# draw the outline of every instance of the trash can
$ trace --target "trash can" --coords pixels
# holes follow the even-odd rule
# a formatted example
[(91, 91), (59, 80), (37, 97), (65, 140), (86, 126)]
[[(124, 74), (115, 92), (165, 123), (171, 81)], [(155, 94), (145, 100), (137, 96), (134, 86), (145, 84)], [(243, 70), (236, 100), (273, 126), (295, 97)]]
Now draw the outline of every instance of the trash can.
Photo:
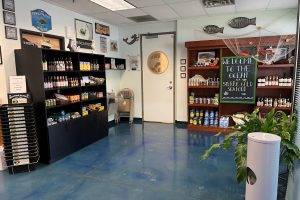
[(279, 169), (280, 145), (281, 138), (279, 136), (272, 134), (259, 132), (256, 132), (248, 134), (247, 164), (247, 169), (246, 192), (246, 200), (276, 200), (277, 198), (278, 177)]

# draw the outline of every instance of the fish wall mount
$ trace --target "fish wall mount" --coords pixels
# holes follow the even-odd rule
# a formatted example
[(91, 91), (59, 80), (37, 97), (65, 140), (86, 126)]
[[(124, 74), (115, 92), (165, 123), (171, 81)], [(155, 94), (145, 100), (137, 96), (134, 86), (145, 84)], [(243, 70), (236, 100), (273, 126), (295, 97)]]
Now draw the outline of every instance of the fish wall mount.
[(139, 41), (139, 35), (135, 34), (134, 34), (130, 37), (131, 39), (131, 41), (127, 41), (129, 40), (128, 36), (127, 38), (123, 38), (123, 41), (129, 45), (131, 45), (138, 41)]
[(223, 33), (224, 29), (224, 27), (221, 27), (221, 28), (215, 25), (208, 25), (204, 27), (203, 30), (205, 33), (210, 34)]
[(252, 19), (245, 17), (238, 17), (231, 19), (228, 23), (228, 24), (231, 28), (240, 29), (244, 28), (250, 25), (256, 25), (256, 17), (254, 18), (250, 18)]

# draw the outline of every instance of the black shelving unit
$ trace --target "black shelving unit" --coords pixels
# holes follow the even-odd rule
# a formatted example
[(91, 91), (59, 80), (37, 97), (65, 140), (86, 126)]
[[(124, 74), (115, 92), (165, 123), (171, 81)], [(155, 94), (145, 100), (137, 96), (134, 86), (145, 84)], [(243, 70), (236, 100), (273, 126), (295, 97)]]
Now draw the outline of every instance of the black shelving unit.
[[(80, 95), (84, 92), (103, 92), (103, 96), (106, 97), (106, 90), (105, 57), (101, 55), (73, 52), (54, 50), (35, 48), (37, 49), (25, 49), (15, 50), (15, 56), (17, 72), (18, 75), (26, 75), (27, 85), (28, 89), (32, 95), (32, 99), (35, 110), (35, 114), (40, 151), (40, 161), (46, 163), (50, 163), (60, 159), (108, 135), (108, 119), (106, 98), (100, 98), (89, 100), (81, 100), (78, 102), (61, 105), (46, 107), (45, 100), (53, 97), (54, 93), (58, 93), (66, 95), (71, 94)], [(44, 88), (44, 82), (48, 76), (66, 76), (80, 79), (84, 76), (92, 76), (105, 79), (104, 83), (101, 85), (70, 87), (47, 89)], [(66, 112), (77, 112), (81, 113), (83, 107), (89, 104), (95, 103), (100, 103), (105, 107), (104, 111), (98, 112), (92, 112), (85, 116), (49, 126), (47, 124), (47, 118), (62, 110)], [(52, 59), (55, 58), (71, 58), (73, 65), (73, 71), (57, 71), (53, 72), (47, 71), (43, 71), (42, 64), (43, 59)], [(80, 61), (87, 61), (96, 59), (100, 66), (99, 71), (79, 71), (79, 65)]]
[[(105, 57), (105, 64), (109, 64), (110, 67), (108, 67), (110, 68), (105, 70), (126, 70), (126, 59), (118, 58), (109, 57)], [(112, 63), (112, 59), (116, 60), (115, 61), (115, 65), (117, 68), (116, 69), (112, 68), (111, 63)], [(122, 69), (121, 69), (117, 66), (119, 66), (122, 65), (125, 67)]]

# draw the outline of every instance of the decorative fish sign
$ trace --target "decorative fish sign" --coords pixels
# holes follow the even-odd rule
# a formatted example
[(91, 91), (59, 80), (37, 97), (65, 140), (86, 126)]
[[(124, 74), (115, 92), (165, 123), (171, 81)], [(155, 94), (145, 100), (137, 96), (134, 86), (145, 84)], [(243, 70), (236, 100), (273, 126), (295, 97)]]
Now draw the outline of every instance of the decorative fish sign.
[(123, 41), (129, 45), (131, 45), (135, 43), (135, 42), (139, 40), (139, 36), (136, 34), (132, 35), (131, 38), (132, 40), (128, 42), (129, 38), (127, 37), (128, 38), (123, 38)]
[(224, 27), (221, 27), (221, 28), (215, 25), (208, 25), (203, 28), (204, 32), (207, 32), (205, 33), (210, 34), (223, 33), (224, 29)]
[(256, 25), (256, 18), (248, 19), (250, 18), (242, 17), (239, 17), (235, 18), (230, 21), (229, 21), (228, 25), (233, 28), (238, 29), (244, 28), (250, 25)]

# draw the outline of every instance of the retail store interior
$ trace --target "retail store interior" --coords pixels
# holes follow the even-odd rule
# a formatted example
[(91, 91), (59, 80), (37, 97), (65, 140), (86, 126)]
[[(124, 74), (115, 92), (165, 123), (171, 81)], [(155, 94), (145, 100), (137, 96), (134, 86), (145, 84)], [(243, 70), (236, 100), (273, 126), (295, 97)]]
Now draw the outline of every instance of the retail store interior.
[(0, 200), (56, 200), (61, 199), (150, 200), (300, 200), (300, 125), (297, 112), (300, 104), (300, 36), (299, 0), (84, 0), (1, 0), (0, 36)]

